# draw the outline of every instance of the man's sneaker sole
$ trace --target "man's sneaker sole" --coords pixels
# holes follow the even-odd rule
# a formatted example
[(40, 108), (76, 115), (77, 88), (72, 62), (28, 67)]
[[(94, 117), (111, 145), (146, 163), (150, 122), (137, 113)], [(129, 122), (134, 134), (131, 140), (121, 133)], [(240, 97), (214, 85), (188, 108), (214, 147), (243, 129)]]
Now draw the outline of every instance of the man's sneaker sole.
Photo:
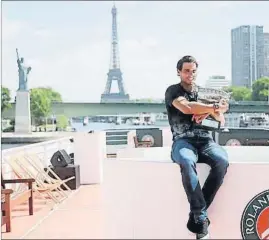
[(208, 232), (207, 235), (203, 236), (202, 238), (198, 238), (198, 235), (196, 239), (210, 239), (210, 236)]

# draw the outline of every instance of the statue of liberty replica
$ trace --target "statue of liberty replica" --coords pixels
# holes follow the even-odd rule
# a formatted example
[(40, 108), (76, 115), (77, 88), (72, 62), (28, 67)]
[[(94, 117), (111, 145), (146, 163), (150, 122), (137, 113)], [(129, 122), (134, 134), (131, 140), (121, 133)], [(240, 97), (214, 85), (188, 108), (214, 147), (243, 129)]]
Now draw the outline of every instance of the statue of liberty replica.
[(18, 49), (16, 47), (17, 61), (18, 71), (19, 83), (19, 87), (16, 93), (16, 97), (15, 120), (15, 133), (25, 134), (30, 133), (31, 133), (31, 125), (30, 104), (30, 93), (28, 89), (28, 76), (31, 70), (31, 67), (26, 65), (23, 57), (19, 57)]
[(29, 72), (31, 71), (31, 67), (26, 66), (24, 62), (24, 58), (19, 58), (18, 49), (16, 49), (17, 57), (18, 70), (19, 76), (19, 89), (17, 90), (28, 90), (28, 89), (27, 85)]

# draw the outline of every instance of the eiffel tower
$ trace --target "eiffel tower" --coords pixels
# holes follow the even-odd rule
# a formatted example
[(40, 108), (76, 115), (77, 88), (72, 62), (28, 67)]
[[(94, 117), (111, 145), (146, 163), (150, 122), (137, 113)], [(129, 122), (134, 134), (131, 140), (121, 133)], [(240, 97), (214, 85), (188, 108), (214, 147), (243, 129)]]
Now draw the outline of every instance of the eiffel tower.
[[(105, 90), (101, 96), (101, 102), (120, 102), (124, 101), (129, 100), (129, 94), (126, 94), (124, 88), (123, 84), (122, 73), (120, 69), (119, 52), (118, 43), (117, 22), (117, 7), (116, 9), (115, 4), (114, 2), (112, 9), (111, 14), (112, 12), (112, 33), (111, 52), (110, 67), (109, 71), (107, 75), (107, 80), (105, 88)], [(112, 81), (117, 81), (119, 93), (111, 93), (111, 89)]]

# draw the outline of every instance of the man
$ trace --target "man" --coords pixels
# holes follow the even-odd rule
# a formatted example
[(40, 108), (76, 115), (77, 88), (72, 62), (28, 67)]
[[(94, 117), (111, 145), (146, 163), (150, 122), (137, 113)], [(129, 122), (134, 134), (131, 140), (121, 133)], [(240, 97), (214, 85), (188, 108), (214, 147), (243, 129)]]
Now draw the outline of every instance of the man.
[[(210, 133), (204, 129), (199, 129), (194, 126), (194, 120), (198, 123), (210, 115), (223, 124), (224, 119), (223, 115), (228, 109), (228, 104), (225, 100), (217, 104), (205, 104), (197, 102), (197, 94), (194, 83), (196, 78), (198, 65), (197, 61), (191, 56), (185, 56), (177, 62), (177, 72), (181, 79), (180, 83), (169, 86), (165, 93), (165, 100), (169, 122), (173, 136), (173, 142), (172, 146), (171, 157), (175, 163), (180, 165), (183, 185), (190, 205), (190, 212), (187, 227), (190, 231), (196, 234), (197, 239), (209, 239), (208, 227), (210, 223), (207, 215), (207, 211), (223, 181), (225, 175), (229, 166), (227, 153), (221, 146), (214, 142)], [(201, 189), (196, 171), (196, 162), (202, 162), (208, 164), (211, 168), (210, 173), (202, 189)]]

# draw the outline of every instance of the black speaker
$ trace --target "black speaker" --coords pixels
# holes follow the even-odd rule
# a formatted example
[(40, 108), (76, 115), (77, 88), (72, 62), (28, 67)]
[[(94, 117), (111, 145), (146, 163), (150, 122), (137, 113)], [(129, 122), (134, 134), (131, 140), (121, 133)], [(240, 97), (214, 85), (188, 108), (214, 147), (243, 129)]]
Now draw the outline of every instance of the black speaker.
[[(50, 169), (54, 172), (55, 172), (58, 177), (62, 180), (68, 179), (69, 178), (75, 176), (75, 178), (67, 182), (66, 183), (67, 186), (72, 190), (79, 188), (80, 184), (80, 166), (78, 165), (69, 165), (65, 167), (54, 167), (50, 166)], [(66, 190), (66, 189), (62, 184), (62, 189)], [(53, 175), (51, 174), (48, 175), (51, 176), (53, 179)], [(46, 167), (45, 170), (46, 172)]]
[(65, 167), (69, 165), (69, 164), (73, 164), (71, 159), (70, 157), (64, 149), (61, 149), (54, 153), (50, 161), (53, 167)]
[(157, 128), (145, 128), (143, 129), (137, 129), (136, 132), (137, 137), (138, 141), (150, 140), (152, 142), (152, 146), (150, 147), (162, 147), (163, 145), (163, 143), (162, 130), (161, 130)]

